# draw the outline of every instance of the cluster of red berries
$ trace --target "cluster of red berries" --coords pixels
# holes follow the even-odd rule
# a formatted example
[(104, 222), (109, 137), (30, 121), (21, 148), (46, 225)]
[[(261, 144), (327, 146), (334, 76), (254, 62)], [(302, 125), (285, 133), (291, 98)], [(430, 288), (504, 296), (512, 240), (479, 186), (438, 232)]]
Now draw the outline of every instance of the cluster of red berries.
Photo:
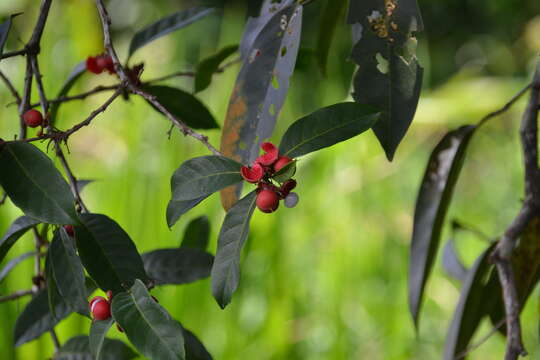
[(273, 183), (273, 178), (277, 173), (294, 160), (286, 156), (280, 156), (278, 148), (273, 144), (269, 142), (264, 142), (260, 146), (265, 153), (257, 158), (251, 166), (242, 166), (241, 171), (241, 175), (245, 180), (258, 186), (257, 191), (256, 205), (262, 212), (269, 213), (274, 212), (279, 206), (279, 201), (284, 200), (286, 207), (294, 207), (298, 202), (298, 194), (291, 192), (297, 185), (295, 179), (288, 179), (278, 186)]
[(34, 109), (30, 109), (23, 114), (23, 119), (26, 125), (29, 127), (33, 128), (44, 125), (44, 119), (42, 113), (39, 111)]
[(110, 55), (104, 54), (100, 54), (102, 55), (92, 56), (88, 57), (86, 61), (86, 69), (91, 72), (96, 74), (100, 74), (105, 70), (112, 74), (116, 74), (113, 61)]

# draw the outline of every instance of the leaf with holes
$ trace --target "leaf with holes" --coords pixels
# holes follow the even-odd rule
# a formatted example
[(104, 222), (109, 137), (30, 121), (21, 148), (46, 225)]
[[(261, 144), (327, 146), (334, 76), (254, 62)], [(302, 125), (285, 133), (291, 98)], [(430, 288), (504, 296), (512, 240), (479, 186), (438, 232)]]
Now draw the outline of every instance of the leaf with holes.
[[(67, 95), (71, 89), (77, 81), (86, 71), (86, 61), (81, 61), (75, 66), (60, 90), (55, 98), (61, 98)], [(59, 108), (62, 103), (60, 102), (52, 102), (50, 108), (50, 114), (49, 119), (50, 117), (52, 124), (56, 121)]]
[(102, 290), (106, 291), (110, 290), (114, 293), (122, 291), (132, 285), (135, 279), (147, 280), (142, 260), (135, 245), (128, 235), (116, 222), (104, 215), (98, 214), (81, 214), (81, 225), (75, 228), (77, 249), (82, 262), (88, 272)]
[(210, 194), (195, 199), (189, 200), (181, 200), (179, 201), (172, 199), (169, 201), (166, 212), (166, 217), (168, 226), (171, 227), (179, 220), (181, 216), (207, 198)]
[(194, 219), (187, 225), (181, 245), (183, 247), (197, 248), (202, 250), (206, 250), (209, 241), (210, 231), (210, 224), (207, 216), (203, 215)]
[(113, 297), (112, 306), (112, 314), (114, 319), (124, 330), (127, 336), (131, 342), (142, 354), (150, 359), (163, 360), (172, 359), (170, 360), (184, 359), (185, 355), (183, 333), (181, 325), (173, 319), (171, 317), (164, 308), (159, 305), (150, 295), (146, 287), (140, 280), (136, 280), (133, 286), (129, 291), (118, 293)]
[(216, 255), (214, 261), (211, 273), (212, 283), (212, 293), (221, 308), (225, 308), (230, 302), (232, 298), (232, 294), (236, 291), (240, 278), (240, 257), (243, 246), (248, 236), (250, 220), (255, 208), (256, 193), (254, 190), (235, 204), (227, 213), (225, 218), (219, 235)]
[(459, 176), (465, 157), (468, 145), (476, 127), (472, 126), (464, 126), (446, 134), (431, 153), (416, 201), (410, 256), (409, 275), (409, 306), (415, 325), (418, 326), (419, 315), (426, 282), (430, 275), (439, 245), (441, 232), (445, 216), (451, 201), (454, 188)]
[(163, 18), (149, 25), (136, 33), (130, 42), (129, 51), (129, 57), (138, 49), (159, 38), (172, 32), (185, 27), (208, 15), (214, 11), (214, 8), (202, 7), (194, 7), (189, 9), (183, 10)]
[(8, 229), (0, 241), (0, 262), (4, 259), (8, 252), (18, 239), (24, 235), (28, 230), (40, 223), (40, 221), (27, 216), (22, 216), (17, 218)]
[(331, 146), (360, 134), (373, 126), (379, 117), (379, 113), (377, 109), (367, 105), (363, 105), (351, 102), (345, 102), (336, 104), (320, 109), (309, 115), (294, 122), (287, 130), (283, 136), (279, 148), (280, 154), (293, 158), (318, 150)]
[(89, 337), (84, 335), (79, 335), (68, 340), (54, 355), (53, 360), (129, 360), (138, 358), (138, 355), (128, 346), (119, 340), (105, 338), (103, 343), (101, 356), (97, 358), (94, 357), (90, 349), (89, 341)]
[[(284, 103), (289, 85), (289, 79), (293, 72), (299, 47), (303, 8), (294, 1), (286, 1), (276, 7), (273, 3), (265, 2), (262, 12), (271, 11), (272, 7), (276, 9), (249, 46), (249, 54), (245, 58), (230, 99), (221, 139), (221, 150), (224, 155), (246, 164), (251, 164), (259, 154), (259, 147), (261, 143), (272, 135), (278, 115)], [(221, 193), (223, 206), (228, 209), (237, 201), (241, 185), (228, 188)], [(248, 25), (245, 32), (250, 30)], [(244, 39), (243, 44), (248, 40)], [(269, 10), (264, 10), (269, 6)]]
[(198, 65), (196, 70), (195, 79), (195, 92), (200, 92), (207, 88), (211, 83), (213, 75), (218, 71), (220, 66), (223, 61), (233, 54), (238, 50), (238, 45), (231, 45), (223, 48), (215, 54), (201, 61)]
[(147, 85), (142, 88), (147, 92), (156, 97), (161, 104), (176, 117), (182, 121), (188, 126), (194, 129), (214, 129), (219, 127), (216, 121), (206, 106), (192, 94), (179, 89), (167, 86), (157, 85)]
[(94, 358), (97, 359), (103, 358), (105, 353), (106, 335), (109, 330), (114, 322), (112, 318), (105, 320), (94, 320), (92, 323), (88, 339), (89, 339), (89, 345), (90, 351)]
[(35, 146), (24, 142), (4, 143), (0, 151), (0, 184), (13, 202), (18, 207), (27, 215), (46, 223), (59, 224), (77, 224), (78, 220), (75, 210), (75, 201), (68, 184), (49, 158)]

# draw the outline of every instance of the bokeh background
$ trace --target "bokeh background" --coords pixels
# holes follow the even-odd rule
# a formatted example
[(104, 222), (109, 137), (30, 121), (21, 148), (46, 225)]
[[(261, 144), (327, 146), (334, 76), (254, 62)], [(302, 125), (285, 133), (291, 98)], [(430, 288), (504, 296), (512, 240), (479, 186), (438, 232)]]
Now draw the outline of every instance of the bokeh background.
[[(441, 357), (445, 336), (459, 293), (459, 283), (445, 276), (439, 261), (428, 287), (419, 333), (414, 331), (407, 304), (407, 268), (415, 197), (430, 151), (447, 130), (475, 121), (503, 104), (528, 82), (540, 49), (540, 3), (536, 0), (496, 0), (488, 1), (450, 0), (434, 1), (420, 0), (426, 31), (420, 35), (418, 53), (426, 75), (417, 115), (393, 162), (388, 163), (372, 132), (300, 159), (297, 175), (300, 204), (294, 209), (282, 209), (271, 216), (256, 211), (243, 259), (241, 285), (230, 306), (221, 311), (211, 296), (209, 279), (181, 287), (167, 286), (152, 291), (174, 316), (199, 336), (216, 359), (433, 359)], [(82, 192), (89, 209), (112, 217), (130, 234), (140, 252), (179, 245), (186, 223), (197, 215), (208, 214), (212, 225), (211, 250), (215, 250), (217, 236), (224, 214), (218, 196), (211, 197), (186, 215), (174, 228), (168, 229), (165, 219), (171, 173), (187, 158), (207, 154), (200, 144), (177, 133), (167, 139), (168, 121), (139, 99), (126, 101), (116, 101), (106, 113), (71, 138), (68, 159), (79, 179), (97, 179)], [(457, 218), (496, 238), (519, 209), (522, 192), (522, 169), (517, 132), (523, 100), (509, 112), (490, 122), (474, 139), (447, 219)], [(348, 99), (352, 64), (346, 60), (351, 47), (349, 29), (342, 21), (331, 50), (328, 73), (324, 78), (310, 54), (320, 29), (318, 14), (326, 1), (318, 0), (307, 7), (302, 42), (303, 52), (273, 138), (277, 142), (290, 122), (320, 107)], [(239, 43), (246, 14), (245, 1), (227, 1), (223, 17), (211, 17), (157, 41), (135, 53), (134, 62), (144, 61), (146, 68), (143, 79), (194, 68), (197, 62), (223, 46)], [(57, 93), (72, 67), (84, 58), (102, 52), (102, 37), (97, 13), (92, 0), (60, 0), (53, 3), (42, 46), (41, 66), (49, 97)], [(109, 0), (115, 43), (122, 57), (135, 30), (165, 15), (198, 2), (173, 0)], [(48, 335), (14, 350), (12, 329), (28, 298), (0, 305), (0, 359), (47, 359), (54, 353)], [(6, 50), (16, 50), (28, 39), (36, 17), (39, 0), (1, 0), (0, 17), (19, 11)], [(238, 65), (215, 77), (211, 87), (198, 95), (222, 125)], [(106, 93), (62, 106), (58, 126), (64, 129), (82, 120), (106, 99)], [(524, 316), (524, 338), (532, 359), (539, 357), (537, 291), (531, 297)], [(0, 135), (11, 139), (18, 127), (16, 108), (3, 84), (0, 88)], [(0, 295), (31, 287), (32, 262), (28, 259), (0, 284)], [(90, 320), (74, 314), (57, 327), (62, 343), (72, 336), (88, 332)], [(459, 251), (469, 265), (487, 243), (462, 232), (457, 239)], [(501, 359), (505, 341), (497, 334), (470, 356), (474, 359)], [(0, 67), (21, 89), (25, 60), (14, 58), (1, 61)], [(71, 94), (115, 81), (111, 75), (91, 76), (85, 74)], [(0, 235), (21, 212), (8, 201), (0, 210)], [(6, 261), (33, 248), (31, 236), (24, 236), (11, 251)], [(192, 78), (174, 78), (167, 83), (189, 90), (193, 88)], [(219, 144), (219, 130), (207, 131), (213, 144)], [(476, 339), (491, 329), (486, 322)], [(124, 338), (123, 334), (111, 329), (110, 336)], [(442, 238), (451, 235), (447, 226)]]

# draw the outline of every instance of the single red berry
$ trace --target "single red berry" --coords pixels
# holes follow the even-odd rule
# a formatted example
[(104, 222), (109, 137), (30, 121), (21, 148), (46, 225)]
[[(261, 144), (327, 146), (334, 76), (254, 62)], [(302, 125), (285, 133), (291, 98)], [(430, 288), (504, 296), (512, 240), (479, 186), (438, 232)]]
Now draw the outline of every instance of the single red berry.
[(100, 71), (101, 72), (105, 70), (107, 70), (110, 74), (114, 74), (115, 72), (114, 64), (111, 56), (104, 54), (105, 55), (101, 55), (96, 58), (96, 64)]
[(261, 144), (261, 149), (266, 152), (265, 153), (264, 155), (259, 156), (256, 160), (256, 162), (267, 167), (275, 163), (279, 156), (279, 151), (277, 147), (273, 144), (269, 142), (265, 142)]
[(294, 160), (286, 156), (280, 156), (273, 166), (274, 171), (277, 172), (279, 171), (288, 164)]
[(42, 125), (43, 121), (43, 117), (40, 111), (33, 109), (26, 111), (23, 117), (24, 121), (27, 126), (34, 128), (39, 126)]
[(95, 74), (100, 74), (102, 71), (103, 73), (103, 67), (98, 64), (98, 59), (101, 57), (94, 57), (90, 56), (92, 57), (88, 57), (86, 61), (86, 69), (90, 72), (94, 73)]
[(73, 237), (74, 235), (74, 229), (72, 225), (66, 225), (65, 224), (64, 229), (67, 233), (69, 236)]
[(285, 197), (296, 187), (297, 183), (294, 179), (290, 179), (286, 181), (281, 185), (280, 191), (283, 197)]
[(100, 296), (93, 298), (90, 303), (90, 307), (92, 315), (93, 315), (94, 319), (99, 320), (105, 320), (111, 317), (110, 307), (110, 303), (104, 298)]
[(257, 207), (263, 212), (268, 213), (274, 212), (278, 208), (279, 204), (279, 196), (275, 191), (267, 189), (263, 189), (257, 194), (256, 203)]
[(262, 179), (264, 175), (264, 170), (262, 166), (258, 163), (254, 163), (251, 167), (243, 166), (241, 168), (241, 174), (243, 178), (247, 181), (251, 183), (256, 183)]

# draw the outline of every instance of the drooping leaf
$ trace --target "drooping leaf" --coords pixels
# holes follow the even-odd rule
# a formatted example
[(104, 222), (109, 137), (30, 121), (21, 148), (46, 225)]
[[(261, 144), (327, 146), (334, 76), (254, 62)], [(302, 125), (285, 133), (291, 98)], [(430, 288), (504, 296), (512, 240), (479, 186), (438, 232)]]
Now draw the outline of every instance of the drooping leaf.
[(63, 228), (55, 232), (53, 239), (49, 247), (50, 264), (58, 291), (66, 303), (74, 310), (82, 314), (89, 314), (86, 291), (84, 270), (81, 261), (77, 255), (75, 247), (75, 239), (69, 236)]
[(313, 113), (294, 122), (287, 130), (283, 136), (279, 147), (280, 154), (293, 158), (304, 155), (308, 153), (328, 147), (351, 138), (371, 128), (375, 123), (379, 116), (378, 110), (368, 105), (363, 105), (351, 102), (345, 102), (332, 105), (318, 110)]
[(215, 54), (201, 61), (198, 65), (196, 70), (195, 79), (195, 92), (199, 92), (207, 88), (211, 83), (213, 75), (217, 72), (222, 62), (237, 51), (239, 47), (238, 45), (231, 45), (225, 47), (220, 50)]
[(347, 3), (347, 0), (327, 0), (324, 8), (321, 13), (321, 18), (319, 26), (319, 31), (317, 41), (317, 51), (316, 51), (318, 63), (322, 73), (326, 74), (327, 63), (328, 61), (328, 56), (333, 39), (336, 28), (341, 19), (341, 15), (343, 12)]
[(174, 115), (190, 127), (196, 129), (214, 129), (219, 127), (213, 116), (205, 105), (193, 95), (189, 93), (179, 89), (167, 86), (157, 85), (144, 85), (144, 90), (155, 96), (162, 105)]
[(189, 330), (183, 327), (182, 327), (185, 345), (186, 360), (212, 360), (212, 356), (205, 347), (203, 343)]
[(182, 200), (178, 201), (171, 199), (168, 204), (166, 212), (167, 223), (170, 228), (179, 220), (181, 216), (194, 207), (210, 195), (207, 195), (202, 197), (190, 200)]
[(9, 15), (8, 19), (0, 24), (0, 57), (3, 53), (3, 49), (8, 37), (9, 32), (11, 27), (13, 18), (19, 15), (20, 14), (15, 14), (10, 16)]
[(467, 270), (460, 259), (458, 255), (457, 251), (455, 247), (455, 242), (452, 238), (446, 242), (443, 250), (442, 261), (443, 268), (447, 275), (461, 282), (463, 282), (467, 274)]
[(209, 241), (210, 231), (210, 224), (207, 216), (203, 215), (194, 219), (187, 225), (181, 245), (181, 247), (186, 247), (197, 248), (202, 250), (206, 250)]
[(106, 335), (109, 330), (114, 322), (112, 318), (105, 320), (94, 320), (91, 326), (89, 336), (88, 338), (90, 351), (94, 358), (97, 359), (103, 358), (106, 353), (104, 350), (106, 341)]
[(464, 161), (467, 147), (476, 127), (472, 126), (463, 126), (445, 135), (432, 152), (421, 184), (416, 202), (410, 255), (409, 276), (409, 307), (415, 324), (417, 327), (424, 290), (427, 280), (431, 272), (439, 244), (443, 222), (451, 200), (454, 188)]
[(132, 285), (135, 279), (142, 279), (146, 281), (147, 277), (144, 270), (144, 265), (135, 245), (128, 235), (116, 222), (104, 215), (98, 214), (81, 214), (81, 225), (75, 228), (77, 246), (80, 258), (85, 268), (101, 289), (105, 291), (110, 290), (114, 293), (122, 291)]
[(103, 344), (101, 355), (100, 357), (96, 359), (92, 354), (90, 350), (89, 337), (84, 335), (79, 335), (68, 340), (56, 353), (53, 358), (54, 360), (130, 360), (138, 357), (138, 355), (128, 346), (120, 340), (105, 338)]
[(36, 252), (27, 252), (9, 261), (0, 271), (0, 285), (2, 282), (6, 277), (15, 267), (26, 259), (36, 255)]
[(55, 224), (74, 224), (78, 222), (75, 210), (75, 201), (67, 183), (50, 159), (35, 146), (25, 142), (5, 143), (0, 152), (0, 184), (13, 202), (17, 206), (27, 215), (43, 222)]
[(200, 249), (194, 248), (181, 247), (172, 249), (160, 249), (145, 253), (142, 256), (146, 272), (151, 279), (154, 280), (156, 285), (177, 284), (184, 284), (208, 277), (212, 267), (213, 259), (212, 255)]
[(129, 57), (138, 49), (158, 38), (168, 34), (176, 30), (183, 28), (213, 12), (214, 8), (202, 7), (194, 7), (189, 9), (183, 10), (163, 18), (149, 25), (136, 33), (132, 39), (129, 48)]
[(251, 217), (255, 208), (256, 192), (253, 191), (235, 204), (227, 213), (219, 234), (217, 250), (211, 273), (212, 283), (212, 294), (222, 309), (230, 303), (233, 294), (236, 290), (240, 279), (240, 257), (243, 246), (249, 234), (249, 226)]
[(39, 225), (40, 221), (27, 216), (21, 216), (15, 220), (4, 235), (0, 241), (0, 261), (2, 261), (5, 257), (8, 252), (18, 239), (23, 236), (26, 232), (34, 226)]
[[(241, 45), (242, 50), (249, 48), (236, 82), (230, 99), (221, 139), (221, 150), (224, 155), (246, 164), (252, 163), (258, 155), (260, 144), (271, 136), (278, 116), (285, 100), (289, 85), (289, 79), (294, 69), (299, 46), (302, 21), (303, 7), (292, 0), (286, 0), (279, 4), (273, 1), (267, 1), (263, 4), (262, 15), (254, 21), (258, 24), (254, 27), (259, 30), (259, 22), (264, 24), (257, 34), (255, 29), (250, 29), (250, 22), (246, 27), (245, 35)], [(230, 187), (221, 192), (222, 203), (227, 210), (237, 201), (241, 190), (241, 184), (235, 187)], [(253, 42), (247, 39), (249, 33), (255, 36)], [(265, 23), (264, 21), (271, 12), (271, 15)]]
[[(81, 61), (74, 67), (72, 71), (68, 76), (62, 87), (56, 97), (59, 98), (66, 96), (77, 81), (86, 71), (86, 61)], [(53, 124), (57, 119), (57, 115), (59, 107), (63, 103), (59, 102), (51, 103), (50, 110), (50, 118)]]
[(172, 200), (177, 201), (192, 200), (207, 196), (227, 186), (235, 184), (243, 180), (240, 173), (240, 169), (242, 165), (231, 159), (224, 157), (211, 155), (194, 158), (186, 161), (176, 170), (171, 179)]
[(175, 359), (185, 359), (184, 342), (182, 328), (179, 323), (172, 319), (165, 309), (158, 304), (150, 295), (145, 286), (140, 280), (136, 280), (133, 286), (129, 291), (118, 293), (113, 297), (112, 306), (112, 314), (115, 320), (124, 330), (127, 336), (131, 342), (142, 354), (150, 359), (160, 360)]

